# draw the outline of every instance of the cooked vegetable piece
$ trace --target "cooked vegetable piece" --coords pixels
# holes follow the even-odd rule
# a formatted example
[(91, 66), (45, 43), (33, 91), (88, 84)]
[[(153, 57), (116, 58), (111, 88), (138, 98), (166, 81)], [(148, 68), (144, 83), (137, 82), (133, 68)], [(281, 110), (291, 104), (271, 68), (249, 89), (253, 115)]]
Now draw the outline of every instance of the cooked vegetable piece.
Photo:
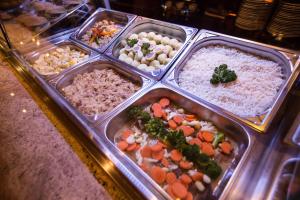
[(136, 143), (132, 143), (134, 144), (130, 144), (127, 148), (126, 150), (129, 151), (134, 151), (136, 149), (137, 145)]
[(145, 157), (150, 158), (152, 153), (152, 151), (150, 147), (148, 146), (144, 146), (141, 150), (140, 152), (142, 157)]
[(235, 81), (237, 79), (237, 75), (236, 75), (235, 71), (231, 70), (229, 70), (227, 65), (225, 64), (223, 64), (218, 67), (215, 68), (214, 72), (210, 81), (211, 84), (226, 83), (233, 81)]
[(173, 119), (177, 124), (181, 124), (184, 119), (182, 119), (184, 118), (178, 115), (177, 115), (173, 117)]
[(127, 39), (126, 42), (127, 40), (127, 45), (131, 47), (133, 47), (137, 42), (138, 44), (138, 40), (136, 39)]
[(174, 130), (177, 128), (177, 124), (172, 120), (169, 120), (168, 123), (170, 128)]
[(173, 172), (168, 172), (166, 175), (166, 181), (169, 185), (170, 184), (174, 183), (177, 179), (176, 174)]
[(179, 166), (183, 169), (191, 169), (193, 167), (193, 163), (188, 161), (180, 161)]
[(122, 139), (125, 140), (132, 134), (134, 133), (130, 130), (124, 130), (122, 134)]
[(186, 188), (183, 184), (179, 182), (176, 182), (172, 184), (172, 192), (177, 198), (181, 198), (181, 199), (186, 197), (187, 196), (187, 192), (188, 192)]
[(164, 150), (163, 150), (156, 152), (152, 152), (152, 158), (156, 160), (162, 160), (164, 155)]
[(182, 174), (179, 178), (180, 179), (182, 183), (187, 184), (187, 185), (191, 183), (192, 181), (191, 177), (186, 174)]
[(213, 156), (215, 152), (214, 151), (213, 146), (209, 143), (203, 142), (205, 143), (202, 143), (201, 147), (201, 151), (205, 154), (209, 156)]
[(151, 176), (157, 183), (161, 184), (165, 181), (166, 177), (166, 172), (161, 168), (157, 166), (153, 166), (150, 171)]
[(172, 160), (177, 162), (181, 160), (182, 158), (182, 154), (177, 150), (175, 149), (171, 151), (170, 154)]
[(223, 142), (219, 145), (221, 148), (222, 152), (226, 154), (230, 154), (232, 150), (233, 149), (231, 144), (229, 142), (225, 141)]
[(215, 149), (217, 147), (219, 143), (223, 141), (225, 137), (223, 133), (219, 132), (218, 132), (214, 138), (214, 140), (212, 144), (214, 147)]
[(125, 151), (127, 149), (128, 145), (128, 143), (124, 141), (120, 141), (118, 144), (118, 148), (122, 150), (123, 151)]
[(193, 130), (195, 129), (189, 126), (181, 125), (183, 126), (178, 127), (178, 129), (182, 130), (184, 134), (184, 136), (189, 136), (193, 134), (195, 130)]
[(204, 131), (203, 133), (202, 131), (202, 136), (205, 141), (208, 142), (213, 142), (214, 138), (214, 134), (210, 132), (206, 131)]
[(170, 104), (170, 100), (167, 98), (163, 98), (161, 99), (160, 99), (159, 103), (163, 109), (164, 108), (166, 107)]

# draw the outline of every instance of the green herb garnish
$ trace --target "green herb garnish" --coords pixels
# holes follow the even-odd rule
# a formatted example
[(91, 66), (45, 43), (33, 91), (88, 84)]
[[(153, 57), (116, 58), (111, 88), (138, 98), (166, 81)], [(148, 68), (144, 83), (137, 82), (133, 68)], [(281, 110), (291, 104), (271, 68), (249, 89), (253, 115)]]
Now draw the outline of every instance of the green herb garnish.
[[(151, 117), (149, 113), (145, 111), (139, 106), (133, 106), (128, 112), (130, 119), (141, 120), (144, 126), (144, 131), (153, 137), (159, 139), (181, 152), (185, 156), (187, 160), (192, 161), (196, 167), (200, 169), (206, 174), (213, 179), (215, 179), (221, 174), (222, 170), (220, 166), (213, 160), (205, 154), (201, 153), (199, 147), (196, 145), (191, 145), (187, 143), (184, 135), (182, 130), (170, 130), (166, 129), (162, 119), (153, 117)], [(224, 137), (220, 135), (220, 138)]]
[(237, 75), (236, 75), (235, 71), (231, 70), (229, 70), (227, 65), (225, 64), (223, 64), (218, 67), (215, 68), (214, 72), (210, 81), (211, 84), (226, 83), (233, 81), (235, 81), (237, 79)]
[(138, 44), (138, 40), (136, 39), (127, 39), (127, 45), (131, 47), (133, 47), (137, 42)]
[(149, 49), (150, 45), (149, 43), (143, 43), (141, 47), (141, 51), (142, 51), (144, 55), (146, 55), (152, 51)]

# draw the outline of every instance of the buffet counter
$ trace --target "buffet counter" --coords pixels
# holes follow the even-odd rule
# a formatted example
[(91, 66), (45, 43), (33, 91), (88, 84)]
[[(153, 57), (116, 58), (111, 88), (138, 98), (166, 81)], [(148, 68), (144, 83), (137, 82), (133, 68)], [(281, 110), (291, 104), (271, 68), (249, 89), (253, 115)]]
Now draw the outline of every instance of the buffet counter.
[[(78, 28), (63, 30), (58, 33), (44, 36), (42, 30), (53, 27), (60, 18), (50, 15), (43, 16), (41, 22), (40, 10), (48, 10), (43, 2), (29, 3), (23, 5), (36, 14), (19, 14), (18, 10), (9, 12), (11, 18), (3, 22), (7, 29), (16, 24), (33, 32), (35, 36), (17, 41), (10, 36), (13, 48), (4, 48), (4, 42), (0, 43), (17, 75), (25, 79), (27, 84), (22, 84), (28, 89), (35, 100), (61, 134), (92, 172), (97, 168), (95, 175), (101, 183), (107, 183), (106, 188), (113, 198), (119, 199), (127, 196), (131, 199), (180, 199), (184, 200), (199, 199), (286, 199), (299, 196), (300, 172), (299, 149), (300, 145), (299, 106), (299, 87), (300, 61), (299, 52), (215, 32), (166, 22), (109, 9), (99, 8), (83, 22), (74, 25)], [(32, 111), (21, 103), (12, 105), (18, 93), (10, 92), (5, 97), (8, 102), (5, 109), (17, 109), (14, 113), (20, 113), (13, 119), (4, 115), (9, 127), (18, 128), (18, 117), (24, 120)], [(29, 123), (41, 125), (46, 134), (50, 134), (52, 125), (42, 125), (41, 119), (33, 113)], [(45, 136), (40, 139), (49, 142), (44, 148), (48, 153), (52, 151), (51, 147), (64, 148)], [(71, 155), (58, 149), (59, 154), (55, 158)], [(68, 8), (66, 1), (60, 8), (66, 13)], [(36, 127), (30, 137), (37, 138), (35, 130), (40, 130)], [(62, 158), (62, 164), (66, 165), (69, 158)], [(98, 194), (88, 190), (82, 189), (92, 195)], [(22, 137), (16, 137), (11, 141), (16, 142)], [(32, 132), (32, 126), (24, 132)], [(10, 30), (7, 35), (15, 35)], [(33, 27), (31, 20), (37, 23)], [(64, 166), (58, 166), (64, 172)], [(79, 170), (79, 163), (74, 170)]]

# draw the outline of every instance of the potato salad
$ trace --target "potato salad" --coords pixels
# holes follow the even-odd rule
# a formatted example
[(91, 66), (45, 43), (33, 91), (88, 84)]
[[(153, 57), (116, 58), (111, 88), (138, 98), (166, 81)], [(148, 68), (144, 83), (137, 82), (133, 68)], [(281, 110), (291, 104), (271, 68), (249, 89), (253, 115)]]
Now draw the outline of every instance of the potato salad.
[(73, 49), (69, 46), (63, 46), (65, 47), (60, 47), (50, 52), (42, 54), (39, 57), (34, 63), (32, 66), (33, 68), (43, 75), (50, 75), (57, 74), (66, 69), (72, 66), (77, 64), (82, 61), (88, 58), (90, 56), (83, 52), (75, 49)]
[(123, 48), (119, 51), (119, 60), (123, 61), (142, 70), (147, 71), (153, 71), (159, 69), (163, 67), (170, 62), (170, 61), (175, 55), (182, 45), (182, 42), (178, 41), (177, 39), (166, 36), (161, 35), (154, 32), (141, 32), (137, 34), (131, 34), (126, 40), (122, 40), (121, 44)]

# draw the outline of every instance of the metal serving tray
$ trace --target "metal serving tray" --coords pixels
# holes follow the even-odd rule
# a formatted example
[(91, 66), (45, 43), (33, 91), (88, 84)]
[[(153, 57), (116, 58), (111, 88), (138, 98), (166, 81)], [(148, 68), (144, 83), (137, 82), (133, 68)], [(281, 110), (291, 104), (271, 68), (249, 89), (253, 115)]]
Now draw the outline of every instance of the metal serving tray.
[[(147, 196), (148, 199), (155, 199), (170, 198), (167, 193), (146, 174), (134, 162), (115, 146), (114, 141), (114, 135), (129, 121), (126, 113), (131, 105), (148, 105), (156, 101), (162, 97), (167, 97), (177, 104), (181, 106), (188, 111), (194, 113), (202, 119), (210, 121), (215, 124), (218, 128), (226, 133), (230, 138), (234, 140), (237, 145), (237, 149), (233, 159), (228, 169), (224, 171), (214, 190), (213, 189), (212, 197), (220, 197), (224, 190), (227, 190), (234, 177), (238, 178), (235, 174), (244, 162), (251, 148), (252, 144), (248, 131), (229, 118), (210, 109), (203, 104), (200, 104), (191, 99), (183, 93), (160, 83), (157, 84), (142, 92), (137, 100), (129, 102), (121, 109), (109, 118), (106, 123), (96, 126), (96, 129), (98, 133), (99, 139), (109, 151), (109, 155), (116, 157), (117, 163), (113, 163), (117, 166), (122, 164), (119, 168), (122, 172), (124, 168), (129, 170), (134, 176), (134, 178), (128, 177), (132, 183), (136, 183), (138, 181), (139, 184), (149, 188), (153, 195)], [(144, 193), (143, 188), (138, 188), (142, 194)], [(103, 149), (105, 153), (107, 149)]]
[[(156, 80), (160, 80), (188, 44), (191, 39), (193, 38), (197, 31), (197, 29), (195, 28), (188, 27), (170, 23), (165, 22), (138, 16), (135, 20), (123, 33), (104, 53), (113, 59), (124, 64), (125, 65), (130, 66), (133, 70), (138, 71)], [(170, 62), (162, 68), (158, 70), (155, 70), (151, 72), (147, 72), (139, 69), (124, 62), (119, 60), (119, 52), (121, 48), (121, 40), (128, 38), (131, 34), (136, 33), (142, 32), (143, 31), (147, 32), (152, 31), (158, 33), (164, 36), (175, 38), (183, 43), (182, 47), (177, 51), (176, 55), (172, 58)]]
[[(101, 53), (102, 53), (114, 42), (116, 38), (118, 38), (123, 31), (129, 26), (136, 17), (136, 15), (126, 13), (102, 8), (98, 8), (81, 26), (78, 30), (71, 35), (71, 39), (75, 40), (75, 41)], [(113, 21), (123, 26), (119, 32), (110, 40), (110, 42), (104, 45), (99, 48), (94, 48), (85, 43), (81, 40), (82, 36), (91, 28), (92, 28), (95, 23), (104, 19), (108, 19)]]
[[(29, 63), (29, 67), (43, 78), (47, 80), (48, 80), (52, 79), (56, 77), (60, 74), (71, 70), (82, 63), (96, 56), (95, 52), (85, 47), (71, 41), (67, 39), (63, 39), (57, 38), (57, 39), (50, 41), (46, 41), (44, 42), (48, 44), (42, 44), (41, 47), (36, 49), (30, 53), (24, 55), (25, 60)], [(55, 49), (64, 46), (69, 46), (72, 48), (70, 49), (75, 49), (85, 53), (89, 55), (89, 58), (70, 67), (57, 74), (45, 75), (41, 74), (31, 66), (37, 60), (40, 55), (54, 50)]]
[[(103, 56), (98, 56), (98, 57), (83, 63), (70, 70), (63, 73), (57, 77), (51, 80), (50, 83), (59, 93), (63, 100), (67, 102), (67, 109), (87, 119), (89, 123), (103, 122), (105, 118), (106, 118), (112, 114), (117, 110), (123, 106), (129, 100), (133, 98), (138, 94), (145, 88), (149, 87), (153, 82), (142, 75), (131, 71), (129, 69), (121, 68), (119, 64), (114, 62), (110, 61)], [(101, 114), (89, 116), (81, 113), (74, 107), (70, 104), (63, 94), (63, 88), (71, 84), (73, 80), (76, 75), (81, 74), (92, 71), (95, 69), (104, 69), (109, 68), (114, 70), (140, 85), (140, 89), (125, 101), (121, 103), (110, 111), (104, 114)]]
[[(238, 38), (233, 37), (205, 30), (201, 30), (194, 40), (180, 57), (169, 71), (164, 77), (162, 81), (167, 84), (190, 95), (194, 99), (200, 102), (203, 102), (211, 107), (217, 107), (219, 112), (225, 113), (244, 123), (254, 129), (260, 132), (266, 132), (269, 126), (276, 114), (297, 77), (300, 70), (298, 58), (299, 58), (298, 52), (294, 52), (289, 50), (281, 49), (271, 46)], [(264, 114), (256, 116), (239, 116), (234, 114), (229, 111), (224, 109), (204, 100), (200, 97), (195, 95), (180, 87), (178, 81), (179, 74), (192, 55), (201, 48), (209, 45), (222, 45), (238, 49), (242, 51), (272, 60), (280, 64), (283, 73), (285, 77), (286, 81), (281, 87), (277, 94), (276, 99), (269, 109), (266, 110)]]

